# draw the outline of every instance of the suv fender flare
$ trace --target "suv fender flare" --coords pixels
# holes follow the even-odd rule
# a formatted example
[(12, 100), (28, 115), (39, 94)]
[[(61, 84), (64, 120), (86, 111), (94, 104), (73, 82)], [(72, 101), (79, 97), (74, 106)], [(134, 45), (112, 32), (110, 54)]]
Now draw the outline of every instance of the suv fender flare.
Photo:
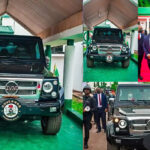
[(107, 141), (111, 143), (111, 136), (114, 135), (114, 127), (112, 119), (111, 121), (108, 121), (106, 128), (106, 133)]

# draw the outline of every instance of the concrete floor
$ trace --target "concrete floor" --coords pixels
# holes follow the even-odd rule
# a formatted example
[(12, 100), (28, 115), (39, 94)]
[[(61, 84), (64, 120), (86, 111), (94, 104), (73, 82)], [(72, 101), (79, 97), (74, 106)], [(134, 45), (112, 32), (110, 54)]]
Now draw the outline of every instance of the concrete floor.
[(122, 69), (120, 61), (119, 63), (111, 63), (113, 64), (105, 63), (95, 63), (95, 67), (93, 68), (88, 68), (86, 65), (86, 57), (84, 57), (84, 68), (83, 81), (86, 82), (92, 82), (105, 81), (109, 82), (109, 81), (113, 82), (129, 81), (137, 81), (138, 79), (138, 67), (136, 63), (131, 60), (130, 59), (130, 64), (128, 68), (123, 68)]
[[(99, 133), (96, 133), (97, 129), (96, 128), (96, 124), (95, 126), (92, 122), (92, 129), (90, 131), (90, 136), (88, 144), (89, 148), (87, 149), (83, 149), (85, 150), (116, 150), (116, 147), (112, 146), (109, 147), (109, 149), (106, 148), (108, 148), (107, 144), (106, 135), (103, 130)], [(119, 149), (122, 150), (126, 150), (128, 149), (122, 148)], [(83, 134), (84, 136), (84, 133)]]
[(8, 123), (9, 122), (0, 124), (0, 150), (48, 150), (82, 150), (83, 144), (82, 139), (82, 128), (76, 124), (76, 123), (66, 116), (64, 115), (61, 129), (57, 136), (51, 136), (43, 135), (41, 130), (40, 121), (36, 121), (29, 123), (25, 124), (25, 123), (12, 124)]
[[(96, 125), (92, 125), (92, 129), (90, 131), (90, 136), (88, 144), (89, 147), (88, 150), (107, 150), (107, 148), (106, 135), (103, 131), (102, 129), (102, 132), (98, 133), (96, 133), (97, 129), (96, 130)], [(84, 150), (86, 150), (85, 148)]]

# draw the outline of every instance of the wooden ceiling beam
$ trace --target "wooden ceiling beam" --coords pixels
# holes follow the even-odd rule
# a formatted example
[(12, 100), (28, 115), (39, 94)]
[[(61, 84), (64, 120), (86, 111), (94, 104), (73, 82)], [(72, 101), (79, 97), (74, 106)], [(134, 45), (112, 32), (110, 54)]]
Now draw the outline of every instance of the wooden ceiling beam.
[(78, 12), (75, 14), (71, 16), (56, 24), (46, 29), (42, 32), (36, 35), (39, 36), (43, 39), (47, 38), (48, 37), (64, 31), (68, 29), (71, 29), (72, 28), (80, 25), (83, 24), (83, 20), (82, 17), (83, 19), (82, 15), (82, 11)]
[(132, 21), (128, 24), (124, 26), (123, 25), (123, 29), (125, 29), (135, 25), (138, 23), (138, 18), (136, 18), (136, 19)]
[(33, 31), (21, 21), (18, 19), (13, 15), (7, 11), (6, 13), (10, 16), (23, 27), (31, 33), (31, 34), (35, 35), (37, 34)]

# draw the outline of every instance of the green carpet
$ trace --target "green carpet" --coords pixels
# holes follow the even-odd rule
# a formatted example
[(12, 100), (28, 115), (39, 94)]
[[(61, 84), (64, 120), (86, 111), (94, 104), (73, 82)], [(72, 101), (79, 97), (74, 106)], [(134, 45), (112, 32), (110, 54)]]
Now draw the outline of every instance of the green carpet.
[(130, 59), (130, 64), (128, 68), (122, 68), (121, 64), (120, 62), (116, 63), (111, 63), (111, 64), (103, 62), (104, 63), (95, 63), (95, 67), (93, 68), (88, 68), (86, 65), (86, 57), (84, 57), (84, 70), (83, 81), (86, 82), (96, 82), (101, 81), (105, 82), (110, 81), (114, 82), (129, 81), (137, 81), (138, 79), (138, 67), (136, 63), (131, 60)]
[(141, 7), (150, 7), (150, 0), (139, 0), (138, 2), (138, 6)]
[(8, 123), (2, 123), (0, 126), (0, 150), (77, 150), (82, 149), (82, 131), (81, 127), (80, 127), (69, 118), (64, 115), (63, 117), (63, 121), (61, 129), (57, 136), (51, 136), (43, 135), (41, 130), (40, 121), (36, 121), (29, 123), (24, 124), (26, 123), (11, 124), (7, 122)]

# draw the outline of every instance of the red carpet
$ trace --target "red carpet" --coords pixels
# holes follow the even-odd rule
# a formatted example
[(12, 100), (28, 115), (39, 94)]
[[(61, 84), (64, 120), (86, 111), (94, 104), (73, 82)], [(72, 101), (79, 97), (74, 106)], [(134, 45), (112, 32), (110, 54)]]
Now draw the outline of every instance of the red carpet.
[(147, 59), (146, 61), (145, 57), (144, 55), (142, 62), (141, 73), (142, 78), (143, 76), (143, 80), (140, 80), (138, 79), (139, 82), (150, 82), (150, 69), (148, 68)]

